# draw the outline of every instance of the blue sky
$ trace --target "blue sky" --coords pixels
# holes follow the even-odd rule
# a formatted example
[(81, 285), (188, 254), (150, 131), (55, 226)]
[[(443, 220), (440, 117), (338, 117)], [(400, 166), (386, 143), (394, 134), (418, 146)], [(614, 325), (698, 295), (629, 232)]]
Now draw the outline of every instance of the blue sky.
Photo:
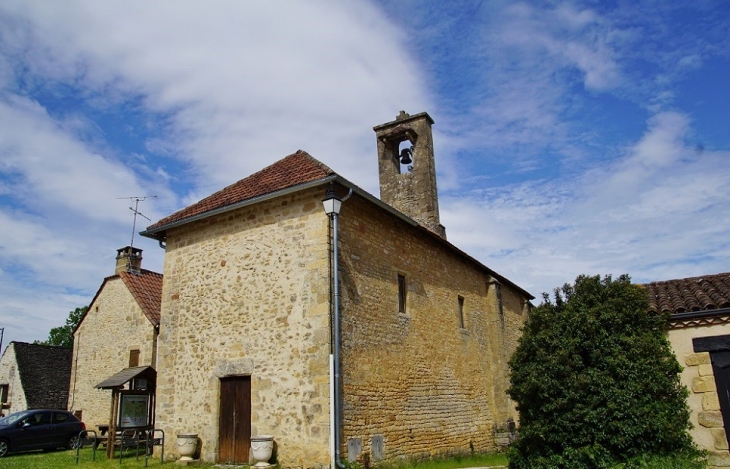
[[(378, 194), (374, 125), (392, 121), (401, 109), (414, 113), (426, 111), (433, 117), (441, 214), (450, 241), (537, 296), (583, 274), (629, 274), (637, 282), (730, 272), (730, 4), (724, 0), (692, 1), (364, 1), (168, 1), (148, 2), (4, 0), (0, 5), (0, 326), (5, 328), (4, 342), (45, 339), (50, 328), (62, 325), (70, 310), (88, 304), (105, 277), (113, 274), (115, 250), (130, 243), (132, 222), (129, 196), (158, 195), (140, 203), (140, 210), (154, 221), (302, 148), (372, 194)], [(143, 267), (162, 272), (163, 251), (151, 240), (135, 237), (135, 245), (144, 249)]]

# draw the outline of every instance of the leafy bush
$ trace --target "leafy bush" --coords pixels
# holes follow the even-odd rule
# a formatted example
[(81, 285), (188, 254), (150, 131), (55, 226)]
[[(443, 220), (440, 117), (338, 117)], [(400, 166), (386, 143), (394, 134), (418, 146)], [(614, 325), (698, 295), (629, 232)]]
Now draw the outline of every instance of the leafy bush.
[(579, 276), (573, 284), (556, 289), (554, 303), (545, 293), (543, 303), (531, 312), (510, 364), (512, 370), (509, 394), (518, 404), (520, 419), (520, 437), (509, 450), (510, 467), (522, 469), (557, 468), (607, 468), (650, 455), (697, 454), (689, 434), (689, 411), (686, 404), (687, 391), (679, 379), (680, 367), (665, 335), (666, 317), (648, 314), (648, 299), (644, 289), (631, 283), (625, 274), (614, 281), (611, 277)]

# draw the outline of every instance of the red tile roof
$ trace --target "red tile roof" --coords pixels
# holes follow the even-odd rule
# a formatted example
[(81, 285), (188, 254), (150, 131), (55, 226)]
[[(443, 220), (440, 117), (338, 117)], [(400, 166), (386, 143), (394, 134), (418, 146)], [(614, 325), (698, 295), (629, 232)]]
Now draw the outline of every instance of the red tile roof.
[(154, 326), (160, 325), (160, 316), (162, 292), (163, 275), (158, 273), (146, 270), (143, 270), (139, 273), (121, 272), (119, 276), (127, 287), (135, 299), (146, 316)]
[(672, 314), (690, 312), (705, 311), (730, 307), (730, 273), (719, 274), (673, 280), (654, 282), (644, 285), (649, 295), (650, 311), (657, 312), (667, 312)]
[(284, 158), (269, 166), (171, 215), (160, 220), (146, 229), (150, 230), (197, 215), (271, 193), (294, 186), (322, 179), (336, 173), (328, 167), (314, 158), (304, 151), (298, 150), (297, 152)]

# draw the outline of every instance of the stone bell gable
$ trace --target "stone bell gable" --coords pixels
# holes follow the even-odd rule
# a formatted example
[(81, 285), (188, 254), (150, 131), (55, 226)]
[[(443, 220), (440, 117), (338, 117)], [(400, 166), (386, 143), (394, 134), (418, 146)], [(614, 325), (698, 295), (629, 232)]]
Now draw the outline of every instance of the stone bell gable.
[(427, 228), (445, 238), (445, 229), (440, 221), (433, 140), (431, 127), (435, 121), (425, 112), (411, 116), (402, 110), (394, 121), (373, 127), (377, 138), (378, 163), (380, 182), (380, 198), (384, 202), (417, 221)]

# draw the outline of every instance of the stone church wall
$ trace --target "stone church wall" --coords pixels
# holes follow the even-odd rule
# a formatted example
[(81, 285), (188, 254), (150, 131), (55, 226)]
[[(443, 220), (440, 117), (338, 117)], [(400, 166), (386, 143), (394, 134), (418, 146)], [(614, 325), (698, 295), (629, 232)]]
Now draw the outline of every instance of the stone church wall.
[[(516, 413), (505, 392), (508, 386), (508, 360), (516, 345), (519, 330), (525, 318), (525, 299), (508, 284), (498, 286), (486, 272), (464, 256), (444, 248), (435, 235), (414, 227), (354, 197), (343, 204), (341, 219), (341, 247), (343, 338), (344, 454), (351, 459), (366, 458), (371, 461), (426, 457), (448, 454), (493, 451), (503, 442), (506, 428), (514, 428)], [(406, 313), (399, 313), (398, 275), (405, 277), (407, 286)], [(459, 297), (463, 297), (463, 328), (459, 319)], [(498, 295), (502, 300), (501, 314)]]
[[(324, 191), (321, 187), (245, 207), (168, 231), (164, 271), (163, 304), (159, 346), (157, 423), (169, 435), (197, 432), (201, 440), (200, 458), (209, 462), (217, 461), (221, 377), (251, 375), (252, 434), (272, 434), (277, 444), (277, 462), (283, 467), (320, 467), (329, 465), (329, 382), (330, 324), (328, 220), (320, 205)], [(508, 359), (524, 319), (524, 299), (509, 285), (502, 285), (499, 296), (494, 279), (464, 256), (445, 250), (438, 235), (412, 227), (355, 196), (343, 203), (340, 228), (344, 403), (343, 456), (348, 457), (348, 441), (375, 460), (496, 450), (516, 412), (506, 396)], [(401, 273), (408, 279), (408, 309), (404, 315), (397, 312), (397, 276)], [(458, 326), (458, 296), (464, 297), (464, 328)], [(168, 438), (167, 456), (176, 457), (174, 439)]]

